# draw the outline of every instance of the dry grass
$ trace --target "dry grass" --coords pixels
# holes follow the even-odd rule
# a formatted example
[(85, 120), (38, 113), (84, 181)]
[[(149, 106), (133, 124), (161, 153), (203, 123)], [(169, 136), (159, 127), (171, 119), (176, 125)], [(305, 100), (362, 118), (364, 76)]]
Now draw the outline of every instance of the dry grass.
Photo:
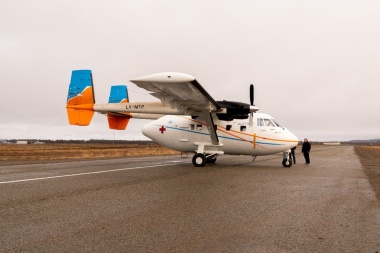
[(9, 144), (0, 144), (0, 161), (30, 161), (53, 160), (74, 159), (115, 158), (135, 156), (158, 155), (175, 154), (179, 154), (179, 152), (154, 144), (143, 145), (137, 144), (57, 144), (26, 145)]
[(355, 146), (355, 149), (356, 153), (360, 158), (361, 163), (368, 178), (371, 185), (375, 191), (377, 197), (379, 201), (380, 199), (380, 146)]

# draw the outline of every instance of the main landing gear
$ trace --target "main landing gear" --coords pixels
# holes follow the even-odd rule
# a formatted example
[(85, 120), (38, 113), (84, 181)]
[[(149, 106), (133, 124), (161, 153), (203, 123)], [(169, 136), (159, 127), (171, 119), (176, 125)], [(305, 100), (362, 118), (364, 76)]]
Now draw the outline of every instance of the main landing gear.
[(203, 167), (208, 163), (215, 163), (217, 158), (216, 157), (217, 155), (207, 155), (200, 153), (198, 153), (194, 155), (192, 159), (192, 162), (195, 167)]
[(283, 158), (282, 165), (285, 167), (291, 167), (292, 165), (292, 160), (290, 154), (290, 150), (283, 152)]
[(217, 149), (217, 147), (221, 147), (223, 145), (221, 144), (217, 145), (209, 143), (197, 142), (199, 143), (195, 143), (195, 145), (198, 145), (198, 149), (196, 150), (196, 154), (192, 157), (192, 162), (195, 167), (203, 167), (208, 163), (215, 163), (218, 155), (223, 154), (225, 153), (222, 151), (216, 150), (210, 151), (212, 150), (205, 150), (205, 146), (208, 147), (212, 147), (212, 149)]
[(195, 167), (204, 167), (206, 165), (207, 161), (207, 159), (205, 155), (201, 153), (198, 153), (194, 155), (192, 159), (192, 162)]

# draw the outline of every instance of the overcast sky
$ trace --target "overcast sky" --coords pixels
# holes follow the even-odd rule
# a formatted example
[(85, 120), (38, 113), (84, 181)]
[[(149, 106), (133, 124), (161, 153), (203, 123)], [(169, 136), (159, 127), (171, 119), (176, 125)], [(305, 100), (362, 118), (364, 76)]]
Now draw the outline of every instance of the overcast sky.
[(0, 139), (27, 138), (50, 139), (145, 139), (140, 130), (145, 120), (131, 120), (126, 131), (109, 130), (106, 116), (96, 113), (89, 127), (76, 127), (68, 124), (65, 106), (71, 73), (75, 69), (89, 69), (93, 71), (96, 103), (107, 103), (111, 84), (128, 84), (131, 101), (155, 101), (151, 96), (127, 80), (150, 74), (169, 71), (181, 72), (193, 75), (215, 100), (229, 100), (249, 103), (249, 84), (255, 84), (255, 104), (263, 112), (269, 114), (299, 137), (323, 141), (380, 138), (380, 14), (380, 0), (322, 0), (316, 1), (294, 0), (205, 1), (157, 0), (110, 0), (106, 1), (56, 0), (17, 0), (0, 2)]

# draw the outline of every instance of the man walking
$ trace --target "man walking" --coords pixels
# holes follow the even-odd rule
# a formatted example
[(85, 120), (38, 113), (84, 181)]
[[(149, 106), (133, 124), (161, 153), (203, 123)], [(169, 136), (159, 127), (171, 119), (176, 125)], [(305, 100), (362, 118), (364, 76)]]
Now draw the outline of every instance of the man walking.
[(310, 158), (309, 154), (311, 149), (311, 144), (309, 143), (307, 138), (305, 138), (304, 141), (302, 148), (302, 152), (303, 154), (307, 165), (310, 165)]

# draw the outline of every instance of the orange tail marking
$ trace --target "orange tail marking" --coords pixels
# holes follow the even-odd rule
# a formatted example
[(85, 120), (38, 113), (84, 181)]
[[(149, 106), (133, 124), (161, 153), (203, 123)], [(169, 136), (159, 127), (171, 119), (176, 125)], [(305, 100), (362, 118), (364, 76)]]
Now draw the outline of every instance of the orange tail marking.
[(111, 129), (121, 130), (125, 130), (128, 124), (131, 117), (130, 116), (120, 117), (122, 116), (117, 116), (107, 115), (108, 119), (109, 127)]
[(81, 94), (68, 100), (66, 108), (67, 108), (67, 113), (69, 121), (69, 124), (74, 125), (85, 126), (89, 125), (93, 116), (94, 112), (94, 106), (93, 91), (92, 87), (88, 87), (88, 88), (84, 90)]

